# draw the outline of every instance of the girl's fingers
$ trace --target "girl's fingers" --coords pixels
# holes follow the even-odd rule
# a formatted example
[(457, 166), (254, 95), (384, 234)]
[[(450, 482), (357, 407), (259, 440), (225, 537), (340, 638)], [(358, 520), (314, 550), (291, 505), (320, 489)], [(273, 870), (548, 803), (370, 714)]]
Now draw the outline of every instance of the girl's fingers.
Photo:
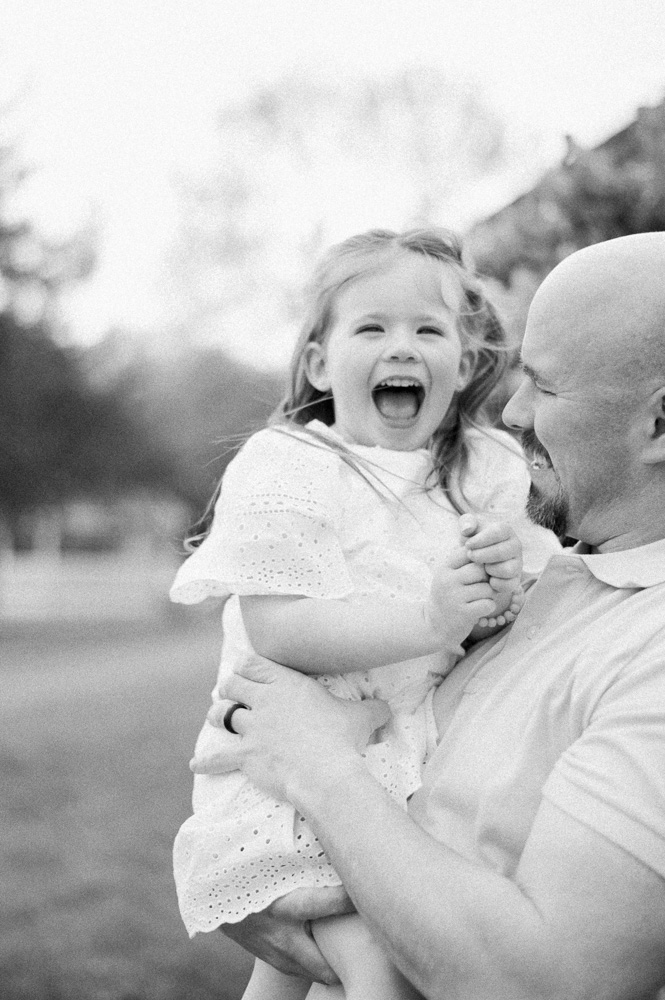
[(489, 578), (484, 566), (470, 562), (468, 562), (460, 568), (458, 577), (465, 585), (483, 582), (488, 582)]
[(470, 549), (467, 547), (468, 558), (474, 562), (489, 563), (496, 563), (511, 559), (518, 558), (520, 554), (520, 547), (513, 538), (482, 547)]
[(484, 564), (485, 570), (490, 577), (496, 577), (502, 579), (516, 579), (519, 583), (522, 566), (521, 560), (517, 558), (504, 560), (500, 562)]
[(514, 540), (516, 537), (512, 528), (507, 524), (500, 522), (496, 522), (486, 526), (471, 536), (467, 537), (464, 543), (467, 548), (475, 549), (500, 543), (510, 540)]
[(476, 583), (468, 585), (464, 589), (464, 601), (469, 604), (479, 601), (488, 601), (493, 605), (489, 612), (479, 612), (482, 613), (490, 613), (495, 610), (495, 606), (493, 598), (493, 593), (492, 589), (488, 583)]
[(490, 577), (489, 582), (492, 589), (495, 593), (507, 594), (508, 593), (514, 593), (518, 588), (520, 584), (519, 578), (510, 578), (506, 579), (500, 578)]
[(459, 547), (452, 550), (448, 555), (445, 561), (445, 566), (452, 569), (458, 569), (470, 563), (469, 554), (464, 547)]
[(479, 522), (477, 517), (469, 512), (461, 516), (458, 523), (461, 534), (467, 537), (474, 535), (479, 530)]
[(496, 614), (496, 606), (492, 600), (482, 599), (471, 603), (470, 607), (477, 616), (478, 620), (483, 619), (488, 619)]

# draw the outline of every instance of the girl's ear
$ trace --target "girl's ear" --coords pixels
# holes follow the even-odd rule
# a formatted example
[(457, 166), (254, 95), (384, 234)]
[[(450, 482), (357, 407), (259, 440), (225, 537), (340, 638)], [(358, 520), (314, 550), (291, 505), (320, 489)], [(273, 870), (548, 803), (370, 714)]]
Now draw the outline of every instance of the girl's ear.
[(464, 390), (471, 379), (473, 370), (473, 357), (469, 351), (465, 351), (462, 355), (460, 362), (456, 384), (456, 391), (460, 392)]
[(647, 439), (643, 448), (642, 455), (645, 464), (654, 464), (665, 463), (665, 387), (662, 387), (650, 397), (648, 405), (647, 426)]
[(327, 374), (326, 356), (324, 346), (317, 342), (311, 342), (305, 347), (304, 358), (305, 371), (309, 381), (313, 387), (322, 392), (326, 392), (330, 390), (330, 381)]

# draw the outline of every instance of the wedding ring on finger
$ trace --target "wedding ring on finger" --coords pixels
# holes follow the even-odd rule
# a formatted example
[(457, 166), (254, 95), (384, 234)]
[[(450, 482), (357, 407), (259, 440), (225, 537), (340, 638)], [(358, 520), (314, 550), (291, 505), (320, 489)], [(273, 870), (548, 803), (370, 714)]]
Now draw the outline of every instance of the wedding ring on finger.
[(223, 726), (228, 732), (235, 735), (239, 735), (232, 725), (232, 718), (237, 709), (245, 709), (248, 707), (241, 703), (233, 703), (226, 711), (223, 718)]

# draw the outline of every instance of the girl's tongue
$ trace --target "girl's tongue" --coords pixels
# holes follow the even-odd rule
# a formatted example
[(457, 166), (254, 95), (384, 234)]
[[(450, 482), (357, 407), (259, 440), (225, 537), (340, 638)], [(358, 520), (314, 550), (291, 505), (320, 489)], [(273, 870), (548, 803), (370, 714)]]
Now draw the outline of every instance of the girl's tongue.
[(388, 419), (405, 420), (416, 416), (420, 407), (420, 399), (416, 389), (401, 387), (383, 388), (374, 391), (375, 404), (381, 415)]

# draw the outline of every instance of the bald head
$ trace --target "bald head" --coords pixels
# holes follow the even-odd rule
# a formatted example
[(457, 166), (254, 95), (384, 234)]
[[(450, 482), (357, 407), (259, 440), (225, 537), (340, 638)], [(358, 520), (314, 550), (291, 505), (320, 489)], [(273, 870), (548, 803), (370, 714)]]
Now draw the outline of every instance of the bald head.
[(599, 243), (572, 254), (554, 269), (539, 288), (531, 307), (529, 322), (535, 324), (558, 317), (557, 326), (565, 340), (562, 347), (569, 352), (571, 363), (588, 365), (601, 377), (625, 380), (624, 384), (658, 387), (665, 382), (665, 232), (632, 235)]
[(537, 520), (603, 551), (626, 549), (665, 536), (665, 232), (616, 239), (589, 247), (566, 258), (540, 286), (530, 309), (521, 353), (525, 377), (503, 413), (506, 424), (522, 431), (525, 447), (537, 460), (532, 473), (531, 514)]

